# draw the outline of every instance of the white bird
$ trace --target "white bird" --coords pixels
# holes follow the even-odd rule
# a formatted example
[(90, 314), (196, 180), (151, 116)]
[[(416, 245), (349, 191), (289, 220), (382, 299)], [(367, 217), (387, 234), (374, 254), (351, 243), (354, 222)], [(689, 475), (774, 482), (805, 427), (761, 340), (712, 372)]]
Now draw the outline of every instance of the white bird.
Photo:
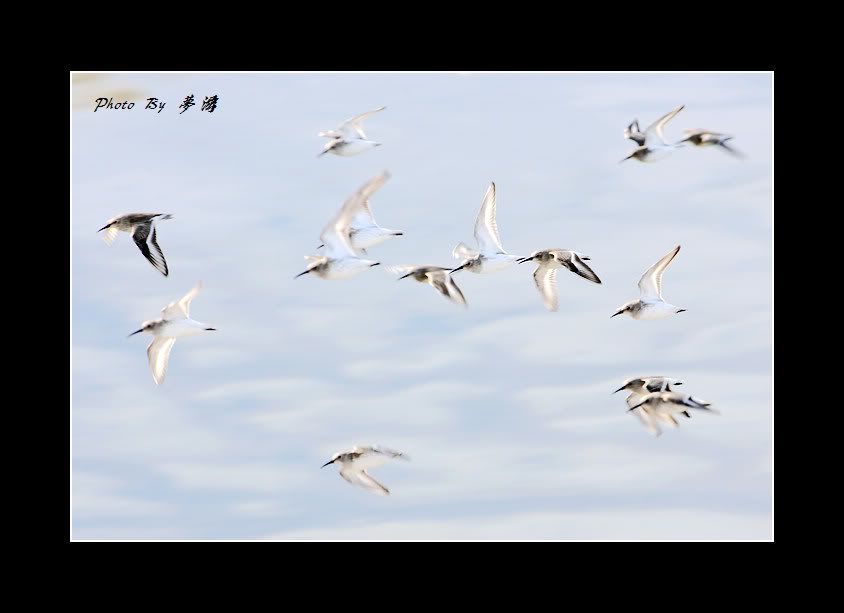
[(190, 304), (202, 286), (201, 280), (197, 285), (178, 301), (172, 302), (162, 309), (160, 319), (144, 321), (141, 328), (128, 336), (148, 331), (154, 338), (147, 349), (149, 362), (155, 383), (159, 385), (163, 382), (171, 350), (177, 338), (196, 335), (206, 331), (215, 331), (213, 327), (190, 318), (189, 311)]
[(537, 261), (538, 265), (533, 274), (536, 286), (542, 296), (546, 308), (551, 311), (556, 311), (558, 307), (558, 298), (556, 288), (556, 273), (559, 268), (566, 268), (577, 275), (597, 284), (601, 284), (600, 279), (584, 261), (591, 258), (580, 253), (568, 250), (556, 249), (534, 251), (530, 256), (518, 259), (519, 264), (531, 261)]
[(402, 274), (398, 280), (409, 277), (413, 277), (416, 281), (429, 284), (437, 291), (448, 299), (458, 304), (465, 306), (467, 305), (464, 295), (454, 281), (448, 268), (426, 265), (421, 266), (387, 266), (387, 270), (396, 274)]
[[(660, 118), (646, 129), (643, 135), (645, 140), (625, 158), (619, 162), (622, 162), (632, 158), (642, 162), (653, 162), (663, 158), (669, 153), (683, 144), (680, 143), (668, 144), (665, 140), (663, 132), (665, 125), (679, 113), (684, 108), (683, 104)], [(625, 131), (625, 137), (638, 141), (640, 132), (632, 133), (628, 136), (627, 131)]]
[[(366, 249), (379, 245), (394, 236), (402, 236), (404, 232), (381, 227), (377, 223), (372, 212), (369, 200), (365, 200), (362, 204), (353, 217), (350, 225), (349, 234), (350, 241), (353, 248), (356, 252), (366, 254)], [(317, 248), (320, 249), (324, 247), (324, 243)]]
[(320, 132), (318, 136), (327, 137), (331, 139), (325, 146), (319, 157), (329, 152), (342, 156), (352, 156), (381, 145), (382, 144), (368, 139), (361, 125), (364, 119), (387, 108), (384, 106), (355, 116), (343, 122), (339, 127), (334, 130)]
[(153, 220), (159, 217), (163, 220), (173, 219), (171, 214), (163, 214), (136, 213), (117, 216), (110, 219), (98, 232), (106, 230), (103, 238), (107, 244), (111, 245), (119, 231), (130, 232), (134, 241), (145, 258), (160, 272), (167, 277), (169, 273), (168, 267), (162, 251), (156, 240), (156, 230), (153, 224)]
[[(635, 406), (643, 397), (652, 392), (672, 391), (671, 387), (682, 385), (682, 381), (674, 378), (658, 376), (636, 377), (628, 379), (613, 394), (626, 389), (631, 392), (625, 400), (628, 409)], [(662, 433), (657, 422), (663, 421), (677, 427), (676, 421), (671, 415), (664, 416), (651, 411), (645, 405), (632, 411), (653, 435), (658, 436)], [(690, 418), (688, 411), (681, 411), (686, 417)]]
[(341, 467), (339, 472), (340, 476), (350, 483), (364, 487), (377, 494), (384, 495), (389, 495), (389, 490), (368, 474), (367, 470), (381, 465), (394, 458), (410, 459), (401, 452), (377, 446), (355, 446), (349, 451), (335, 453), (329, 461), (324, 464), (321, 468), (334, 463), (340, 463)]
[(502, 245), (496, 222), (496, 187), (493, 181), (486, 192), (475, 223), (474, 234), (479, 250), (473, 250), (462, 242), (458, 243), (453, 250), (452, 254), (455, 259), (464, 259), (463, 264), (451, 270), (454, 272), (463, 269), (476, 273), (488, 273), (500, 270), (513, 263), (519, 258), (506, 252)]
[(294, 278), (310, 273), (324, 279), (345, 279), (356, 275), (370, 267), (378, 265), (376, 261), (361, 258), (356, 254), (350, 241), (350, 231), (352, 221), (372, 194), (379, 189), (390, 176), (389, 172), (385, 171), (369, 181), (350, 197), (324, 229), (320, 238), (326, 249), (324, 256), (304, 256), (309, 262), (307, 269)]
[(679, 244), (643, 274), (638, 284), (640, 291), (640, 299), (627, 302), (623, 305), (611, 317), (622, 314), (627, 314), (635, 319), (652, 320), (663, 319), (672, 315), (686, 310), (665, 302), (662, 296), (662, 277), (665, 270), (680, 250)]
[(680, 143), (689, 143), (698, 147), (715, 146), (719, 146), (736, 157), (742, 158), (746, 156), (726, 143), (734, 138), (731, 136), (702, 129), (684, 130), (688, 136), (680, 141)]
[(701, 399), (692, 396), (671, 391), (653, 392), (639, 398), (637, 402), (631, 405), (628, 411), (632, 411), (643, 408), (655, 415), (668, 421), (674, 426), (678, 425), (673, 416), (674, 413), (686, 413), (688, 408), (709, 411), (715, 413), (718, 412), (710, 408), (711, 404)]
[(634, 120), (624, 131), (624, 137), (635, 142), (640, 146), (644, 145), (646, 139), (645, 134), (641, 132), (639, 127), (638, 120), (634, 118)]

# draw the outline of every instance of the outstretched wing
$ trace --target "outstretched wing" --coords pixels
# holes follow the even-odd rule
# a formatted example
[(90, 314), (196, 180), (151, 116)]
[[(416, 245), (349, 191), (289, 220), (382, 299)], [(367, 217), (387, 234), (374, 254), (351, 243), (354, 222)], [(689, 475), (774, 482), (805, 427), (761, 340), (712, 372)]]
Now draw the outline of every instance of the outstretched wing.
[(163, 337), (157, 336), (150, 344), (147, 349), (148, 358), (154, 380), (156, 384), (161, 384), (165, 376), (171, 350), (177, 338), (169, 337)]
[(666, 145), (663, 131), (666, 124), (678, 114), (684, 107), (683, 104), (661, 117), (647, 128), (645, 132), (645, 144), (649, 146), (649, 147), (655, 144)]
[[(134, 241), (145, 258), (160, 272), (166, 277), (169, 273), (167, 265), (162, 252), (156, 240), (156, 236), (155, 229), (151, 223), (136, 225), (132, 235)], [(147, 240), (150, 236), (150, 230), (152, 234), (150, 241), (152, 248), (148, 245)]]
[(374, 493), (381, 495), (389, 495), (389, 490), (383, 485), (372, 477), (364, 470), (354, 470), (342, 469), (339, 474), (348, 482), (365, 488)]
[(665, 270), (680, 250), (681, 246), (679, 244), (663, 257), (655, 264), (644, 272), (638, 284), (642, 298), (657, 298), (662, 301), (662, 277)]
[(202, 282), (200, 280), (187, 294), (177, 301), (172, 302), (162, 309), (162, 315), (165, 320), (172, 317), (189, 317), (189, 307), (191, 302), (199, 292), (202, 286)]
[(488, 254), (499, 253), (504, 251), (498, 231), (496, 219), (496, 186), (492, 181), (485, 195), (475, 223), (474, 235), (476, 239), (481, 253)]
[(354, 138), (366, 138), (366, 133), (364, 133), (362, 124), (364, 119), (370, 116), (380, 112), (387, 108), (386, 106), (379, 106), (378, 108), (352, 117), (343, 122), (337, 130), (346, 137), (351, 136)]
[(349, 197), (338, 212), (326, 226), (320, 236), (320, 240), (326, 247), (327, 255), (332, 258), (349, 256), (358, 257), (350, 242), (350, 231), (352, 222), (355, 217), (362, 209), (369, 198), (390, 178), (390, 174), (387, 170), (370, 180)]
[(556, 275), (557, 269), (539, 265), (536, 269), (533, 274), (536, 286), (542, 296), (546, 308), (550, 311), (556, 311), (558, 307), (558, 298), (556, 288)]

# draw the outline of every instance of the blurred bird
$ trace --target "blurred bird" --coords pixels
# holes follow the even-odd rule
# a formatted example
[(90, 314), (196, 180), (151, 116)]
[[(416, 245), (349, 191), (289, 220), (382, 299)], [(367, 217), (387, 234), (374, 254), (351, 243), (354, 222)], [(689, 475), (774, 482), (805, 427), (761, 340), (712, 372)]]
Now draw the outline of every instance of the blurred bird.
[(337, 129), (320, 132), (319, 136), (326, 137), (331, 139), (325, 146), (319, 157), (329, 152), (341, 156), (352, 156), (381, 145), (381, 143), (369, 140), (364, 132), (361, 124), (363, 120), (372, 115), (387, 108), (383, 106), (376, 109), (355, 116), (345, 121)]
[(337, 462), (342, 466), (338, 474), (348, 482), (365, 488), (374, 493), (381, 495), (389, 495), (389, 490), (368, 474), (367, 470), (381, 465), (392, 459), (401, 458), (405, 460), (409, 459), (403, 453), (375, 445), (377, 446), (355, 446), (349, 451), (335, 453), (329, 461), (324, 464), (321, 468)]
[(422, 266), (387, 266), (387, 270), (396, 274), (400, 274), (404, 273), (398, 280), (410, 277), (421, 283), (426, 283), (430, 285), (441, 294), (453, 302), (467, 307), (467, 304), (463, 294), (452, 278), (449, 269), (436, 266), (424, 265)]
[(661, 117), (647, 128), (643, 134), (637, 131), (628, 133), (630, 126), (625, 132), (625, 136), (637, 142), (643, 138), (642, 143), (625, 158), (619, 162), (622, 162), (632, 158), (642, 162), (654, 162), (665, 157), (668, 153), (683, 145), (679, 143), (669, 144), (665, 141), (663, 132), (665, 125), (683, 109), (684, 105), (678, 107)]
[(356, 275), (370, 267), (381, 264), (375, 261), (361, 258), (355, 253), (350, 240), (351, 223), (372, 194), (379, 189), (390, 176), (389, 172), (385, 171), (369, 181), (350, 197), (324, 229), (320, 238), (326, 249), (324, 256), (304, 256), (309, 262), (308, 268), (294, 278), (311, 273), (323, 279), (345, 279)]
[(687, 142), (697, 147), (718, 146), (736, 157), (743, 158), (746, 156), (726, 143), (735, 137), (702, 129), (694, 129), (692, 130), (685, 130), (687, 137), (678, 142), (683, 143)]

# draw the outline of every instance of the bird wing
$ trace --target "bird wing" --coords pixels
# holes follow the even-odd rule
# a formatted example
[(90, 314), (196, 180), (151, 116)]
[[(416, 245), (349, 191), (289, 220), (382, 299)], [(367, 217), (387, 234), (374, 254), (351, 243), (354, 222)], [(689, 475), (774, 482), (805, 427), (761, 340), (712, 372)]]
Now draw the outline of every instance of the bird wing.
[(147, 349), (148, 358), (154, 380), (156, 384), (161, 384), (164, 379), (168, 363), (171, 350), (177, 338), (156, 336)]
[[(156, 240), (156, 232), (154, 226), (150, 223), (136, 225), (132, 235), (134, 241), (145, 258), (160, 272), (167, 277), (169, 273), (165, 258)], [(152, 249), (146, 241), (149, 237)]]
[(592, 270), (581, 258), (577, 253), (572, 253), (571, 257), (571, 261), (574, 267), (574, 273), (596, 284), (601, 284), (600, 279)]
[(454, 248), (452, 254), (454, 258), (459, 260), (472, 259), (479, 255), (478, 251), (472, 249), (462, 242), (459, 242)]
[(344, 121), (338, 129), (339, 132), (345, 136), (349, 136), (351, 135), (356, 138), (366, 139), (367, 137), (363, 130), (361, 123), (370, 116), (385, 109), (387, 107), (383, 106), (355, 116)]
[(462, 292), (456, 284), (450, 274), (444, 269), (432, 269), (425, 272), (432, 285), (437, 291), (448, 299), (458, 304), (465, 306), (467, 305), (465, 298)]
[(540, 265), (536, 269), (533, 274), (536, 286), (542, 296), (546, 308), (550, 311), (556, 311), (558, 307), (558, 298), (556, 288), (556, 273), (558, 269)]
[(351, 228), (359, 228), (377, 224), (372, 213), (369, 201), (368, 199), (361, 203), (360, 205), (355, 213), (354, 213), (351, 224)]
[(644, 272), (638, 284), (642, 298), (657, 298), (662, 301), (662, 277), (665, 270), (680, 250), (680, 245), (678, 245), (651, 267)]
[(319, 238), (325, 246), (327, 255), (332, 258), (348, 256), (357, 257), (350, 240), (350, 230), (352, 221), (372, 194), (379, 189), (390, 176), (389, 172), (385, 171), (376, 177), (370, 180), (347, 199), (339, 211), (326, 226)]
[(103, 238), (107, 245), (111, 245), (115, 239), (119, 232), (119, 231), (115, 226), (111, 226), (106, 229), (103, 235)]
[(683, 104), (661, 117), (647, 128), (645, 132), (645, 144), (649, 146), (656, 144), (666, 145), (666, 143), (663, 132), (664, 126), (680, 112), (684, 108)]
[(354, 470), (345, 468), (340, 470), (340, 475), (348, 482), (365, 488), (379, 495), (389, 495), (389, 491), (387, 488), (372, 477), (364, 470)]
[(164, 319), (168, 319), (174, 317), (174, 316), (188, 318), (189, 316), (189, 307), (191, 302), (199, 292), (202, 286), (202, 282), (200, 280), (187, 294), (177, 301), (172, 302), (162, 309), (162, 314)]
[(499, 253), (504, 251), (499, 234), (496, 221), (496, 188), (494, 182), (492, 182), (486, 192), (475, 223), (474, 235), (479, 247), (480, 252), (486, 254)]

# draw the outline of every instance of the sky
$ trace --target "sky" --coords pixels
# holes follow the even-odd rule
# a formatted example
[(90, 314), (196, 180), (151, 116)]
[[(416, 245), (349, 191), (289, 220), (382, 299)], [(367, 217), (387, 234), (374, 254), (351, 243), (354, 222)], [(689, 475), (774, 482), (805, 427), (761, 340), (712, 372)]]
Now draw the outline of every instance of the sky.
[[(614, 539), (772, 539), (772, 74), (250, 74), (76, 74), (72, 80), (72, 393), (72, 539), (89, 539)], [(584, 253), (603, 284), (596, 285), (563, 270), (558, 273), (559, 311), (546, 311), (527, 264), (490, 274), (455, 273), (469, 308), (449, 302), (428, 286), (388, 274), (387, 264), (454, 265), (450, 251), (460, 240), (472, 245), (474, 219), (490, 181), (497, 185), (497, 221), (504, 248), (518, 256), (554, 246)], [(370, 201), (376, 220), (405, 234), (368, 251), (381, 265), (345, 281), (300, 277), (325, 225), (352, 192), (385, 169), (392, 176)], [(626, 408), (623, 394), (612, 394), (628, 376), (661, 375), (683, 379), (683, 391), (710, 401), (719, 414), (697, 413), (654, 438)], [(734, 135), (733, 145), (748, 157), (741, 160), (715, 148), (683, 148), (653, 165), (621, 160), (636, 146), (621, 133), (635, 117), (643, 127), (682, 103), (686, 107), (665, 128), (667, 140), (681, 139), (684, 129), (703, 128)], [(202, 280), (203, 288), (191, 305), (191, 316), (218, 330), (175, 342), (164, 384), (155, 386), (146, 358), (150, 335), (126, 336)], [(687, 311), (660, 322), (610, 316), (622, 304), (637, 297), (640, 274), (678, 243), (683, 247), (663, 277), (664, 298)], [(171, 213), (174, 219), (158, 222), (158, 239), (171, 271), (165, 278), (146, 261), (125, 232), (109, 247), (96, 231), (115, 215), (136, 212)], [(370, 471), (392, 494), (380, 497), (343, 481), (334, 466), (320, 469), (333, 453), (366, 444), (383, 444), (410, 456)], [(388, 107), (365, 121), (366, 133), (383, 145), (354, 157), (318, 156), (325, 141), (318, 133), (379, 105)], [(136, 102), (132, 110), (93, 109), (100, 96)], [(214, 113), (199, 110), (205, 96), (219, 96)], [(166, 103), (161, 113), (143, 108), (150, 96)], [(197, 104), (182, 114), (177, 106), (191, 93)]]

